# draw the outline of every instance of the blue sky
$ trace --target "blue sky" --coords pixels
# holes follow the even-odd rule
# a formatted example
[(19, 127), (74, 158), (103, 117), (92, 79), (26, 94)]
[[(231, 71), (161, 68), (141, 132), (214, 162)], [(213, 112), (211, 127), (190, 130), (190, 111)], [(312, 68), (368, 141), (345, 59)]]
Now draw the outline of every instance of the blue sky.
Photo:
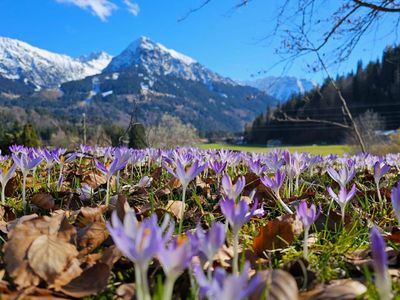
[[(247, 79), (261, 70), (269, 70), (267, 75), (290, 75), (320, 81), (324, 75), (310, 73), (305, 66), (312, 61), (313, 57), (305, 57), (297, 61), (288, 69), (283, 70), (283, 65), (270, 69), (280, 58), (273, 53), (278, 45), (276, 41), (266, 43), (263, 39), (272, 29), (277, 6), (281, 0), (255, 0), (245, 7), (238, 10), (232, 8), (239, 0), (215, 0), (182, 22), (177, 21), (191, 9), (201, 4), (202, 0), (0, 0), (0, 36), (4, 36), (19, 39), (41, 48), (60, 53), (77, 56), (103, 50), (113, 55), (120, 53), (127, 45), (140, 36), (144, 35), (171, 48), (190, 56), (220, 74), (236, 79)], [(359, 46), (349, 60), (331, 70), (333, 74), (346, 72), (354, 68), (358, 59), (366, 61), (379, 58), (385, 45), (392, 42), (392, 36), (373, 44), (367, 41)]]

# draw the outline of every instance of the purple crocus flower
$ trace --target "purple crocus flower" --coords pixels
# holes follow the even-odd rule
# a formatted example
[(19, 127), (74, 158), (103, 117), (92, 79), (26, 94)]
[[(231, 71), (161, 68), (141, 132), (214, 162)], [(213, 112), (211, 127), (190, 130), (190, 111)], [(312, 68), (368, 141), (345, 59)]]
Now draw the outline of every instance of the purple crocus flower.
[(384, 160), (380, 158), (374, 165), (374, 179), (377, 190), (378, 198), (382, 208), (383, 202), (380, 190), (380, 181), (383, 176), (388, 172), (390, 171), (390, 166), (386, 164)]
[(183, 273), (183, 272), (188, 266), (191, 260), (192, 256), (192, 249), (190, 244), (190, 240), (184, 236), (178, 236), (173, 239), (168, 245), (161, 245), (157, 256), (166, 275), (168, 277), (176, 278)]
[(346, 187), (340, 186), (340, 190), (338, 195), (333, 191), (331, 187), (327, 187), (328, 192), (333, 199), (338, 203), (341, 208), (342, 218), (343, 224), (344, 222), (344, 218), (345, 208), (347, 204), (355, 195), (357, 190), (355, 185), (354, 183), (350, 191), (347, 190)]
[(303, 223), (304, 227), (310, 227), (316, 220), (318, 218), (321, 211), (321, 207), (319, 207), (318, 212), (316, 206), (313, 204), (308, 208), (306, 201), (302, 200), (300, 203), (296, 208), (296, 213), (298, 217), (301, 221)]
[(116, 158), (109, 164), (104, 165), (104, 164), (99, 161), (100, 160), (95, 159), (95, 164), (97, 169), (106, 176), (107, 180), (108, 180), (117, 172), (125, 167), (126, 163), (127, 162), (120, 162), (120, 160)]
[(239, 236), (239, 232), (243, 225), (248, 222), (255, 213), (258, 204), (257, 200), (251, 209), (245, 200), (242, 199), (241, 198), (237, 204), (233, 199), (228, 198), (220, 201), (220, 207), (223, 214), (230, 225), (232, 229), (233, 239), (233, 248), (234, 252), (233, 263), (233, 271), (238, 274), (238, 258)]
[(18, 145), (14, 144), (9, 147), (9, 150), (14, 154), (18, 155), (23, 153), (27, 154), (29, 152), (27, 147), (26, 149), (26, 147), (22, 145)]
[(227, 198), (220, 201), (221, 210), (226, 219), (231, 226), (232, 230), (234, 234), (239, 232), (242, 226), (249, 221), (254, 214), (257, 207), (257, 202), (253, 205), (251, 209), (245, 200), (242, 199), (241, 198), (237, 204), (232, 198)]
[(110, 163), (112, 164), (106, 165), (106, 166), (96, 159), (95, 158), (95, 162), (96, 168), (106, 176), (107, 183), (106, 198), (106, 199), (105, 203), (107, 207), (109, 205), (110, 195), (110, 182), (111, 178), (115, 173), (124, 168), (127, 163), (125, 160), (121, 161), (117, 158), (116, 158)]
[(391, 200), (394, 212), (395, 215), (400, 226), (400, 182), (399, 182), (396, 187), (393, 188), (391, 192)]
[(182, 186), (187, 188), (187, 187), (191, 181), (195, 179), (206, 167), (206, 165), (200, 165), (199, 161), (194, 161), (192, 165), (186, 170), (185, 166), (180, 159), (176, 160), (176, 169), (175, 171), (170, 167), (166, 164), (164, 164), (164, 166), (169, 173), (170, 173), (181, 182)]
[(269, 169), (267, 165), (262, 165), (259, 159), (258, 160), (254, 160), (250, 159), (248, 162), (248, 166), (251, 172), (252, 172), (258, 176), (260, 176)]
[(151, 299), (147, 282), (147, 274), (149, 263), (159, 252), (163, 244), (171, 237), (173, 230), (172, 224), (164, 235), (163, 234), (169, 223), (169, 219), (167, 216), (160, 228), (157, 223), (157, 218), (155, 214), (150, 217), (145, 219), (141, 222), (138, 222), (134, 211), (130, 209), (125, 212), (124, 220), (122, 223), (115, 210), (111, 217), (111, 223), (107, 223), (107, 227), (114, 242), (118, 249), (135, 264), (135, 282), (138, 292), (138, 299)]
[(222, 183), (222, 187), (227, 198), (233, 199), (233, 200), (237, 199), (240, 194), (241, 194), (245, 186), (245, 177), (243, 176), (239, 177), (234, 185), (229, 175), (225, 174), (222, 178), (221, 183)]
[(207, 258), (208, 264), (208, 273), (210, 278), (211, 268), (214, 257), (217, 253), (224, 243), (226, 238), (226, 234), (224, 226), (221, 222), (214, 222), (211, 226), (211, 228), (206, 232), (202, 229), (200, 225), (197, 226), (196, 231), (194, 236), (196, 240), (196, 248)]
[(22, 173), (28, 175), (29, 171), (36, 167), (38, 165), (39, 165), (42, 160), (42, 157), (34, 157), (34, 156), (22, 153), (20, 157), (12, 153), (12, 157), (15, 163), (20, 169)]
[(265, 176), (260, 178), (261, 181), (264, 185), (272, 190), (276, 198), (281, 205), (285, 210), (288, 214), (293, 214), (293, 212), (283, 201), (280, 195), (280, 189), (285, 179), (285, 173), (278, 170), (273, 178), (268, 177), (270, 176)]
[(154, 214), (149, 218), (144, 219), (143, 222), (138, 222), (134, 210), (130, 210), (125, 213), (124, 222), (122, 223), (115, 211), (112, 213), (111, 222), (106, 225), (116, 245), (126, 257), (143, 268), (147, 266), (149, 263), (156, 255), (162, 242), (162, 233), (157, 223), (157, 218)]
[(153, 180), (154, 179), (148, 176), (143, 176), (139, 181), (137, 185), (136, 186), (140, 188), (146, 188), (150, 187)]
[(186, 190), (190, 182), (198, 176), (207, 166), (206, 164), (200, 165), (199, 161), (194, 161), (190, 168), (186, 171), (185, 165), (182, 163), (180, 159), (177, 159), (176, 164), (176, 169), (175, 171), (166, 164), (163, 165), (167, 170), (170, 173), (181, 182), (183, 190), (182, 197), (182, 201), (181, 216), (179, 224), (178, 233), (180, 234), (182, 231), (183, 222), (185, 209)]
[(11, 167), (5, 166), (4, 167), (0, 169), (1, 173), (0, 173), (1, 193), (1, 197), (2, 205), (5, 205), (5, 189), (8, 182), (14, 175), (17, 167), (18, 166), (14, 163)]
[(262, 281), (261, 276), (255, 275), (249, 282), (248, 273), (250, 270), (250, 266), (248, 262), (246, 262), (241, 273), (236, 273), (228, 275), (224, 269), (217, 267), (211, 280), (206, 277), (200, 265), (197, 264), (193, 267), (196, 280), (200, 288), (199, 295), (201, 299), (207, 298), (211, 300), (244, 300), (257, 288)]
[(304, 228), (303, 250), (303, 254), (305, 259), (309, 258), (308, 257), (308, 245), (307, 241), (310, 227), (317, 219), (321, 211), (321, 207), (320, 206), (318, 212), (314, 204), (312, 204), (309, 209), (305, 200), (301, 201), (298, 207), (296, 207), (296, 214), (303, 224)]
[(193, 255), (192, 247), (188, 238), (184, 236), (178, 236), (171, 241), (168, 245), (161, 245), (157, 256), (163, 269), (166, 276), (166, 280), (164, 285), (163, 298), (161, 298), (165, 300), (169, 300), (172, 298), (173, 290), (174, 285), (176, 280), (184, 271), (188, 267)]
[(26, 210), (26, 180), (30, 170), (34, 169), (35, 167), (41, 163), (42, 159), (42, 157), (34, 157), (33, 154), (26, 154), (22, 152), (20, 157), (15, 154), (11, 154), (15, 164), (19, 167), (21, 171), (23, 176), (22, 193), (22, 201), (24, 209), (25, 212)]
[(384, 241), (381, 235), (375, 226), (371, 228), (370, 235), (373, 264), (375, 275), (375, 285), (381, 300), (388, 300), (392, 299), (391, 290), (391, 281), (390, 276), (388, 272), (388, 259), (386, 251), (386, 246)]
[(269, 176), (264, 176), (260, 178), (261, 182), (267, 187), (271, 189), (274, 193), (275, 195), (279, 195), (279, 192), (282, 185), (285, 179), (285, 173), (279, 170), (275, 173), (274, 177), (270, 178)]
[(217, 176), (219, 176), (225, 169), (227, 165), (227, 162), (217, 161), (219, 160), (213, 160), (210, 164), (210, 166)]
[(354, 166), (353, 166), (349, 168), (348, 166), (344, 166), (343, 168), (339, 170), (339, 172), (332, 168), (328, 168), (327, 172), (331, 178), (335, 181), (341, 186), (346, 187), (347, 184), (355, 177), (356, 173)]
[(380, 159), (374, 164), (374, 178), (375, 182), (379, 182), (382, 177), (388, 172), (390, 171), (390, 166), (386, 164), (384, 160)]

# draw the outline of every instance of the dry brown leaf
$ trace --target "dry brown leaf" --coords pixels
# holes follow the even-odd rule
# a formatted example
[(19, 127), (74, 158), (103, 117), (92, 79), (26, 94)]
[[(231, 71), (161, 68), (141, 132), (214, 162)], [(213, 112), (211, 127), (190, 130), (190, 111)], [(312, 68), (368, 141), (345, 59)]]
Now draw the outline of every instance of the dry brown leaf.
[(107, 265), (111, 268), (122, 256), (122, 252), (114, 245), (109, 247), (102, 253), (102, 254), (99, 260), (99, 262), (103, 263)]
[(350, 279), (344, 279), (340, 280), (332, 280), (329, 284), (325, 285), (320, 285), (314, 289), (310, 291), (306, 292), (300, 294), (300, 299), (303, 300), (348, 300), (355, 299), (367, 291), (367, 289), (365, 285), (357, 281)]
[(166, 211), (172, 214), (178, 222), (181, 218), (182, 214), (182, 201), (178, 201), (170, 200), (166, 203), (168, 204), (165, 206)]
[(400, 231), (397, 230), (393, 232), (385, 236), (384, 235), (385, 240), (389, 240), (396, 243), (400, 243)]
[(53, 283), (49, 285), (49, 288), (52, 288), (58, 291), (59, 291), (61, 287), (67, 284), (72, 280), (80, 275), (83, 271), (81, 267), (80, 266), (81, 262), (78, 259), (74, 258), (69, 264), (64, 272), (61, 273), (55, 278)]
[(17, 300), (21, 299), (38, 300), (55, 300), (68, 299), (54, 294), (53, 292), (47, 289), (39, 288), (35, 287), (31, 287), (17, 292), (1, 293), (1, 299), (4, 300)]
[(173, 177), (172, 177), (168, 183), (166, 185), (155, 192), (155, 196), (158, 198), (168, 195), (172, 192), (172, 190), (179, 188), (181, 185), (180, 181), (177, 178)]
[(100, 292), (106, 288), (110, 274), (111, 269), (107, 264), (103, 263), (98, 263), (93, 266), (83, 271), (83, 273), (64, 286), (60, 290), (66, 295), (78, 298), (94, 295)]
[(123, 222), (125, 214), (126, 211), (130, 209), (129, 205), (125, 196), (120, 194), (117, 195), (111, 198), (110, 201), (109, 210), (113, 211), (115, 210), (120, 220)]
[(83, 256), (90, 253), (104, 242), (108, 238), (109, 234), (105, 223), (101, 222), (97, 222), (90, 224), (83, 228), (78, 231), (78, 240), (77, 238), (78, 248), (80, 249), (79, 256)]
[[(338, 230), (336, 229), (342, 226), (342, 216), (338, 213), (332, 210), (329, 212), (329, 216), (325, 215), (326, 214), (321, 213), (318, 218), (315, 222), (316, 230), (318, 231), (325, 230), (326, 227), (329, 230)], [(352, 228), (354, 222), (353, 218), (350, 214), (346, 214), (345, 217), (345, 228), (348, 229)]]
[(60, 239), (55, 236), (41, 235), (35, 239), (29, 248), (27, 255), (29, 265), (34, 271), (38, 275), (49, 284), (53, 283), (55, 278), (64, 271), (72, 260), (78, 256), (78, 252), (75, 246)]
[(136, 290), (134, 282), (129, 284), (123, 284), (118, 287), (116, 291), (116, 295), (114, 298), (114, 300), (130, 300), (135, 298), (135, 290)]
[(82, 181), (82, 183), (84, 183), (88, 185), (93, 189), (95, 189), (99, 187), (99, 186), (107, 183), (107, 179), (105, 175), (101, 174), (97, 174), (94, 172), (90, 172), (89, 174), (85, 175)]
[[(4, 259), (6, 263), (6, 269), (7, 271), (13, 279), (15, 284), (20, 288), (39, 285), (40, 281), (40, 278), (37, 273), (33, 270), (28, 262), (28, 251), (35, 240), (40, 236), (45, 235), (61, 241), (65, 243), (72, 241), (76, 238), (76, 233), (75, 228), (70, 225), (63, 214), (50, 217), (46, 216), (42, 217), (35, 217), (18, 224), (12, 229), (8, 235), (8, 240), (3, 249), (4, 251)], [(43, 256), (42, 260), (46, 266), (47, 256)]]
[(263, 294), (266, 293), (266, 299), (271, 300), (297, 300), (299, 291), (295, 280), (291, 274), (282, 270), (276, 269), (278, 270), (265, 270), (257, 272), (258, 274), (262, 276), (263, 281), (251, 295), (250, 298), (252, 300), (261, 299)]
[(283, 248), (285, 248), (293, 242), (296, 236), (298, 236), (303, 230), (303, 226), (300, 220), (294, 215), (284, 215), (268, 222), (264, 227), (260, 228), (259, 234), (255, 238), (253, 242), (253, 248), (256, 255), (261, 256), (263, 255), (263, 251), (268, 250), (273, 250)]
[[(345, 254), (345, 260), (350, 263), (356, 266), (367, 266), (372, 268), (372, 256), (371, 249), (360, 249), (362, 250), (358, 250)], [(397, 265), (398, 261), (397, 257), (398, 255), (397, 251), (390, 247), (386, 247), (385, 251), (387, 255), (388, 259), (389, 266), (393, 266)]]
[(38, 192), (33, 195), (31, 199), (31, 203), (35, 205), (40, 208), (45, 209), (49, 209), (47, 210), (53, 209), (55, 205), (55, 201), (52, 195), (48, 193), (40, 192)]
[(19, 224), (20, 224), (26, 221), (37, 218), (39, 216), (36, 214), (31, 214), (29, 215), (25, 215), (20, 218), (15, 219), (8, 223), (5, 228), (2, 228), (2, 231), (7, 234)]
[(107, 211), (107, 207), (105, 205), (101, 205), (97, 207), (81, 207), (80, 212), (78, 215), (77, 220), (78, 224), (80, 227), (84, 227), (89, 224), (96, 222), (101, 222), (105, 223), (105, 220), (103, 214)]

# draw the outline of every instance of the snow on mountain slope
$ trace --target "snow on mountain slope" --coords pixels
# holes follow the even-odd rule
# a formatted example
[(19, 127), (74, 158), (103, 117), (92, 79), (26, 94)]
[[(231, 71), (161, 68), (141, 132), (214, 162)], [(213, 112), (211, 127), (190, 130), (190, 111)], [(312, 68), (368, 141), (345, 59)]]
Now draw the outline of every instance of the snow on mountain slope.
[(132, 43), (119, 55), (113, 58), (111, 62), (104, 71), (105, 73), (114, 72), (118, 72), (140, 65), (144, 67), (150, 76), (171, 75), (187, 80), (199, 81), (208, 84), (215, 82), (228, 83), (226, 84), (236, 85), (236, 83), (230, 79), (221, 76), (204, 67), (193, 59), (187, 56), (153, 41), (146, 37), (142, 37)]
[(15, 39), (0, 37), (0, 75), (9, 79), (21, 79), (26, 80), (38, 87), (52, 87), (57, 86), (64, 82), (81, 79), (92, 75), (99, 74), (108, 64), (111, 60), (111, 56), (104, 52), (94, 54), (76, 59), (66, 55), (58, 54), (34, 47), (24, 42)]
[(299, 79), (295, 77), (291, 77), (287, 76), (279, 77), (269, 76), (264, 78), (258, 79), (251, 81), (245, 81), (240, 83), (251, 86), (263, 91), (281, 101), (287, 101), (293, 95), (298, 94), (302, 94), (313, 89), (317, 84), (313, 82), (305, 79)]

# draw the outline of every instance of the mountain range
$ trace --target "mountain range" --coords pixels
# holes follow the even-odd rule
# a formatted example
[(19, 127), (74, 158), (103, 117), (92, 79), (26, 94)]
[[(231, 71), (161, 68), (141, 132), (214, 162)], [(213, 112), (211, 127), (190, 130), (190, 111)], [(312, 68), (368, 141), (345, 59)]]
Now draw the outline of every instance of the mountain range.
[(0, 106), (18, 106), (28, 109), (43, 110), (53, 116), (76, 122), (85, 112), (90, 119), (100, 123), (118, 123), (126, 125), (132, 117), (147, 124), (155, 124), (162, 114), (169, 113), (180, 118), (185, 123), (190, 123), (202, 132), (217, 131), (241, 131), (246, 123), (251, 121), (268, 106), (277, 104), (276, 99), (254, 87), (237, 83), (210, 70), (194, 59), (169, 48), (146, 37), (141, 37), (132, 43), (118, 55), (114, 57), (104, 52), (96, 53), (76, 58), (54, 53), (31, 46), (26, 43), (8, 38), (0, 38)]
[(260, 78), (252, 80), (245, 81), (241, 81), (242, 84), (254, 87), (262, 91), (263, 91), (277, 99), (282, 103), (288, 101), (292, 97), (301, 94), (303, 94), (315, 88), (317, 85), (316, 83), (306, 79), (301, 79), (291, 76), (267, 76), (269, 77)]
[(59, 85), (64, 82), (81, 79), (99, 73), (108, 65), (111, 60), (111, 56), (104, 52), (95, 53), (77, 58), (73, 58), (67, 55), (57, 54), (41, 49), (32, 46), (24, 42), (9, 38), (0, 37), (0, 75), (5, 78), (13, 80), (22, 80), (33, 85), (38, 88), (54, 87)]

